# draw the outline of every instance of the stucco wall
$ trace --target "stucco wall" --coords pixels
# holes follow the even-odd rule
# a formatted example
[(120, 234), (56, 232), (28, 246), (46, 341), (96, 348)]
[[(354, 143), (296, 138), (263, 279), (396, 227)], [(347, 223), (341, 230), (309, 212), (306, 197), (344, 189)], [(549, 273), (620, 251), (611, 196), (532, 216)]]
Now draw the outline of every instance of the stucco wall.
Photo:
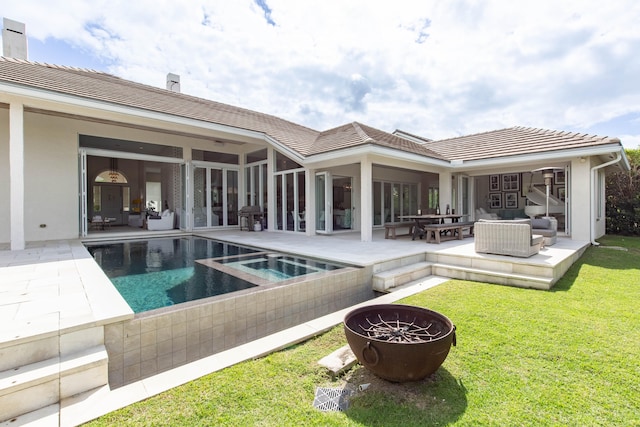
[(590, 241), (590, 168), (591, 166), (588, 160), (583, 163), (576, 159), (571, 166), (571, 187), (570, 195), (572, 203), (571, 220), (571, 231), (572, 239)]
[(71, 238), (78, 237), (78, 165), (77, 134), (71, 126), (63, 126), (60, 119), (45, 115), (25, 112), (24, 118), (25, 158), (24, 178), (25, 192), (25, 238), (26, 242)]
[(0, 198), (3, 202), (0, 205), (0, 244), (8, 244), (10, 241), (10, 206), (9, 199), (10, 197), (9, 186), (9, 108), (0, 108)]

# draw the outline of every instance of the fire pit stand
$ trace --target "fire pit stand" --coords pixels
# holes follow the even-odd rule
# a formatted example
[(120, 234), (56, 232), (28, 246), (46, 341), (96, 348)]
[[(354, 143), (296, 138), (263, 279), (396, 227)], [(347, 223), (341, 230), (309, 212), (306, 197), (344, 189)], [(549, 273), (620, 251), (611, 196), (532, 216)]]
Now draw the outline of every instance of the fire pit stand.
[(419, 307), (396, 304), (385, 304), (362, 307), (352, 311), (345, 316), (344, 325), (346, 338), (351, 349), (361, 364), (381, 378), (396, 382), (413, 381), (421, 380), (435, 372), (447, 357), (451, 346), (456, 344), (455, 327), (447, 317), (434, 311)]

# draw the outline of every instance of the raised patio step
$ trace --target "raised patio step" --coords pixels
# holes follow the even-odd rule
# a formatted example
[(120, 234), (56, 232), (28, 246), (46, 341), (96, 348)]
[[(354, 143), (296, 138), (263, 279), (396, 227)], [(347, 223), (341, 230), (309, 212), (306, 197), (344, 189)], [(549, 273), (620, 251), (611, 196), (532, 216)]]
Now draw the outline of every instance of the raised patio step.
[(5, 421), (58, 403), (62, 399), (104, 385), (108, 383), (108, 356), (104, 344), (79, 351), (64, 357), (55, 357), (13, 368), (0, 372), (0, 421)]
[(380, 292), (390, 292), (390, 289), (397, 287), (418, 279), (432, 275), (432, 263), (424, 261), (406, 265), (377, 273), (372, 276), (372, 285), (374, 290)]
[(457, 279), (499, 284), (518, 287), (545, 290), (550, 289), (555, 282), (553, 278), (533, 275), (517, 274), (509, 272), (503, 272), (448, 264), (434, 263), (432, 267), (433, 274), (435, 275)]

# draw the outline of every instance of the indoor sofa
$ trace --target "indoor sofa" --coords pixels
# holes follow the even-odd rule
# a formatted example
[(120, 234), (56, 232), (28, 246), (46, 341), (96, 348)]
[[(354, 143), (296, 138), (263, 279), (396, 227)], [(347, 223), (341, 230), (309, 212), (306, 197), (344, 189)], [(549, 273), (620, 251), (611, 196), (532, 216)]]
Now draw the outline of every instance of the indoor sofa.
[(519, 257), (529, 257), (538, 253), (542, 246), (543, 242), (543, 235), (533, 234), (533, 231), (530, 219), (507, 220), (489, 220), (481, 219), (474, 224), (474, 231), (475, 251), (479, 253), (485, 253), (514, 256)]
[(166, 210), (158, 217), (154, 217), (150, 216), (147, 220), (147, 229), (156, 231), (161, 230), (170, 230), (174, 228), (174, 212)]

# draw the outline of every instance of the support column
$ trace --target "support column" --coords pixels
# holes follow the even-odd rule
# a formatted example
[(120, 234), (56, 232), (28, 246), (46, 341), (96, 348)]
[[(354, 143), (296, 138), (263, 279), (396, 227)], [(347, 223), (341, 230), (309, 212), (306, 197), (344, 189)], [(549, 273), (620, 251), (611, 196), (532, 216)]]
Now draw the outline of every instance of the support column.
[(366, 242), (372, 241), (373, 225), (373, 216), (371, 210), (373, 205), (372, 200), (372, 162), (367, 158), (362, 160), (360, 167), (360, 223), (361, 241)]
[(10, 184), (10, 214), (11, 250), (25, 250), (24, 201), (24, 108), (22, 103), (10, 103), (9, 134)]
[(452, 176), (450, 172), (439, 172), (439, 202), (441, 214), (445, 214), (447, 203), (451, 208), (452, 204)]
[(268, 231), (274, 231), (276, 226), (276, 195), (274, 177), (275, 153), (273, 148), (269, 147), (267, 151), (267, 182), (265, 183), (267, 187), (267, 204), (268, 216), (267, 221), (268, 227)]
[(305, 234), (308, 236), (315, 235), (316, 227), (316, 196), (315, 175), (316, 169), (305, 169), (305, 198), (306, 196), (305, 205)]

